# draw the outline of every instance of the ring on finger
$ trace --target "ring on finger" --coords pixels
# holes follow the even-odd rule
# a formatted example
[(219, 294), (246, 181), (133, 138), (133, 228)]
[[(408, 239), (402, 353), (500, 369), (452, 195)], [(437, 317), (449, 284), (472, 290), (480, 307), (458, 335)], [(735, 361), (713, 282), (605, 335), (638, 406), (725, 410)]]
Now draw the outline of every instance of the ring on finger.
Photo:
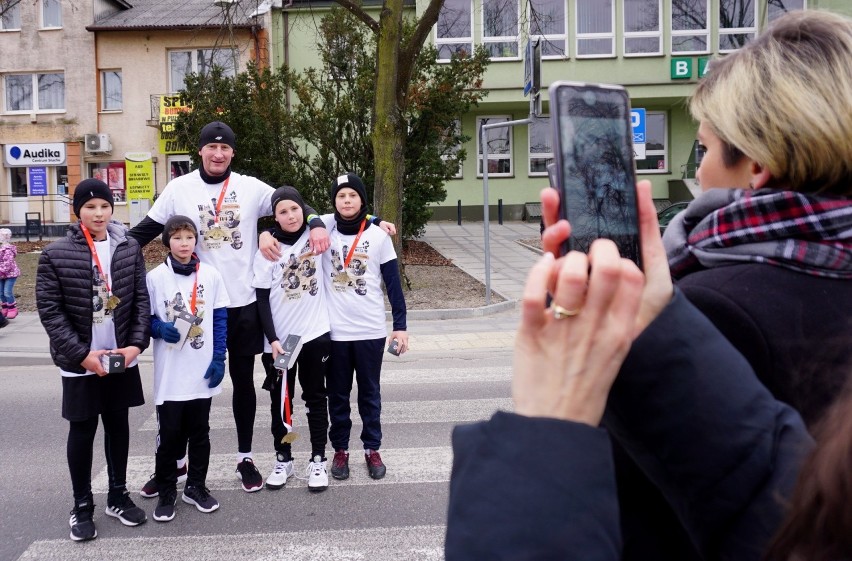
[(553, 304), (551, 308), (555, 319), (559, 320), (567, 318), (576, 316), (580, 313), (580, 309), (570, 310), (556, 304)]

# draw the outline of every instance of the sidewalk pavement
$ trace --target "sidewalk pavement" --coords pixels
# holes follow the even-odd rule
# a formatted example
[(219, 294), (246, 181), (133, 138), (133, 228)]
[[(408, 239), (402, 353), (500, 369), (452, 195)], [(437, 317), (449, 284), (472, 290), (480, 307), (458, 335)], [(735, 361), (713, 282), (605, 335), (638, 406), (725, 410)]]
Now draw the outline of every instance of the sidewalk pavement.
[[(490, 311), (479, 308), (446, 311), (442, 316), (430, 315), (431, 310), (413, 311), (409, 320), (413, 347), (420, 351), (479, 350), (511, 347), (518, 318), (513, 302), (520, 299), (528, 270), (537, 259), (538, 254), (519, 244), (515, 240), (536, 238), (539, 234), (538, 223), (508, 222), (501, 226), (495, 222), (490, 225), (491, 275), (492, 289), (509, 302), (492, 305)], [(482, 222), (468, 222), (460, 226), (451, 222), (435, 222), (427, 225), (424, 240), (464, 271), (484, 283), (484, 228)], [(20, 314), (0, 331), (0, 368), (8, 366), (41, 365), (49, 362), (48, 339), (36, 313)], [(142, 363), (151, 362), (151, 353), (147, 352), (139, 357)]]
[[(490, 223), (490, 240), (491, 288), (507, 300), (520, 300), (528, 271), (538, 258), (538, 254), (516, 242), (520, 239), (533, 239), (539, 237), (539, 222), (530, 223), (515, 221), (500, 225), (495, 222)], [(425, 234), (421, 239), (427, 242), (445, 257), (452, 260), (455, 265), (473, 277), (485, 284), (484, 222), (465, 222), (461, 225), (451, 222), (429, 222), (426, 227)]]

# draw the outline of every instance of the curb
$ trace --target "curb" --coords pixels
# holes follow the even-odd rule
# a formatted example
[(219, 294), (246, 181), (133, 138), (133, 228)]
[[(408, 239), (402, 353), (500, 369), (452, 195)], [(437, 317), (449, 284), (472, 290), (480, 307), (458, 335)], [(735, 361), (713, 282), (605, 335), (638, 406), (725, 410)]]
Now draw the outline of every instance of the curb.
[[(481, 307), (471, 308), (441, 309), (413, 310), (407, 310), (406, 314), (408, 319), (419, 320), (438, 320), (471, 318), (488, 316), (516, 308), (517, 300), (508, 300)], [(386, 310), (386, 321), (392, 321), (392, 313)]]

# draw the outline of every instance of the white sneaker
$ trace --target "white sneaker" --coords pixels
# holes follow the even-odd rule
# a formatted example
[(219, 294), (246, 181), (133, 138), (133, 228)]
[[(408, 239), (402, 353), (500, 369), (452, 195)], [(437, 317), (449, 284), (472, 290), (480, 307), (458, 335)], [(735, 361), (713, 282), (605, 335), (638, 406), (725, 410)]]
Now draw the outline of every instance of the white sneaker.
[(266, 480), (266, 487), (271, 490), (278, 490), (285, 486), (288, 478), (294, 474), (293, 461), (284, 461), (284, 457), (279, 452), (276, 456), (276, 463), (273, 471)]
[(308, 487), (311, 492), (320, 492), (326, 490), (328, 487), (329, 482), (326, 467), (326, 461), (323, 461), (319, 455), (315, 455), (309, 463), (307, 467), (308, 477)]

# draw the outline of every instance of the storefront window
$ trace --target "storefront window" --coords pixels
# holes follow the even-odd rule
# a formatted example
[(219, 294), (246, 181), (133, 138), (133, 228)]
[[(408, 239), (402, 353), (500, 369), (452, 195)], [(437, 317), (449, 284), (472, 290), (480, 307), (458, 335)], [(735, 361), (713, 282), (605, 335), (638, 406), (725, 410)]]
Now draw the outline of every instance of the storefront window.
[(116, 203), (126, 203), (125, 163), (123, 162), (110, 162), (94, 163), (90, 164), (89, 169), (90, 177), (104, 181), (109, 187)]
[(27, 168), (23, 167), (11, 168), (11, 197), (28, 197), (27, 187), (28, 189), (27, 172)]

